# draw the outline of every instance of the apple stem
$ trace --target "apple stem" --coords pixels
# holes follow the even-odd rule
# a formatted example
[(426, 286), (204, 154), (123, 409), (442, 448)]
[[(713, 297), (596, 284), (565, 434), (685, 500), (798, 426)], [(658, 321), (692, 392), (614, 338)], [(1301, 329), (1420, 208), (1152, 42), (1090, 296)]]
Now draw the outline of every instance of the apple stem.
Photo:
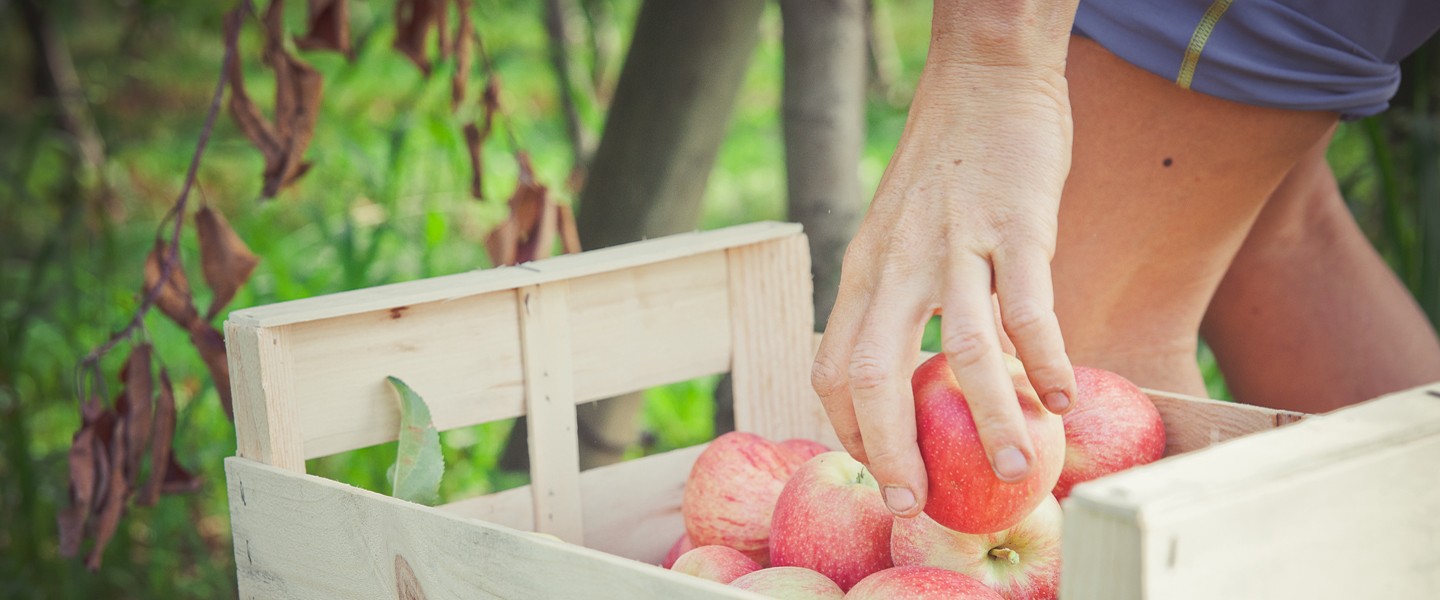
[(1018, 565), (1020, 562), (1020, 554), (1012, 549), (1001, 547), (992, 549), (989, 553), (992, 556), (1007, 561), (1012, 565)]
[(866, 472), (865, 468), (862, 466), (855, 479), (854, 483), (859, 484), (863, 484)]

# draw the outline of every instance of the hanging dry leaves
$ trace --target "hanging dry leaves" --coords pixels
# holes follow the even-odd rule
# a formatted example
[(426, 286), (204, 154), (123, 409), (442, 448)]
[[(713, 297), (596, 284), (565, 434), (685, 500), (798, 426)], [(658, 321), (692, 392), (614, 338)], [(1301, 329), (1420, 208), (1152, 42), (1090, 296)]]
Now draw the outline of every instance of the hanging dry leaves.
[(233, 421), (233, 413), (227, 357), (223, 335), (207, 322), (196, 320), (187, 328), (192, 342), (204, 361), (211, 375), (227, 417)]
[(443, 21), (444, 0), (397, 0), (394, 13), (397, 33), (393, 46), (412, 60), (428, 78), (432, 67), (426, 52), (426, 44), (430, 30), (435, 27), (439, 27)]
[(96, 489), (101, 482), (96, 471), (100, 458), (96, 456), (98, 443), (93, 423), (85, 423), (74, 436), (68, 455), (69, 479), (68, 504), (60, 510), (57, 516), (61, 556), (69, 558), (78, 554), (84, 535), (85, 528), (95, 503), (97, 492), (104, 492)]
[(481, 98), (482, 104), (482, 120), (483, 126), (472, 123), (465, 126), (463, 130), (472, 170), (471, 186), (472, 196), (477, 199), (483, 199), (483, 145), (492, 130), (495, 115), (499, 109), (499, 79), (493, 75), (488, 78)]
[(161, 240), (157, 239), (145, 263), (143, 279), (144, 283), (144, 293), (148, 294), (161, 281), (162, 273), (165, 277), (165, 282), (156, 295), (155, 304), (163, 313), (182, 327), (199, 316), (193, 304), (190, 288), (177, 252), (167, 274), (164, 267), (165, 259), (169, 257), (170, 249)]
[(154, 387), (151, 370), (152, 347), (143, 342), (133, 349), (120, 376), (124, 386), (126, 433), (124, 464), (128, 486), (133, 489), (137, 484), (142, 460), (148, 448), (153, 416), (153, 403)]
[(227, 14), (225, 24), (227, 41), (234, 40), (235, 46), (229, 49), (231, 57), (225, 67), (231, 91), (229, 106), (232, 116), (241, 130), (261, 152), (265, 160), (263, 196), (269, 199), (308, 171), (309, 163), (303, 162), (303, 156), (312, 138), (318, 115), (323, 83), (319, 73), (284, 49), (281, 34), (283, 25), (278, 17), (284, 4), (279, 0), (273, 0), (266, 14), (268, 36), (264, 57), (276, 75), (275, 117), (273, 122), (264, 117), (245, 91), (242, 62), (239, 54), (237, 33), (243, 21), (243, 13), (236, 11)]
[(469, 8), (470, 0), (454, 0), (457, 7), (457, 31), (453, 41), (452, 53), (456, 61), (455, 71), (452, 77), (452, 110), (458, 110), (464, 101), (466, 89), (469, 79), (469, 73), (472, 67), (472, 39), (474, 32), (474, 25), (470, 17)]
[(351, 44), (348, 14), (348, 0), (308, 0), (307, 8), (308, 14), (308, 30), (305, 36), (294, 40), (298, 48), (309, 50), (326, 50), (338, 52), (345, 55), (349, 60), (354, 61), (354, 54)]
[(151, 467), (148, 479), (137, 496), (137, 503), (143, 505), (154, 505), (157, 501), (162, 489), (166, 472), (166, 467), (171, 459), (176, 417), (176, 406), (172, 384), (165, 369), (161, 368), (158, 393), (155, 401), (153, 425), (151, 433), (150, 445)]
[(561, 204), (556, 207), (558, 216), (559, 230), (562, 243), (562, 249), (565, 254), (578, 253), (582, 251), (579, 235), (573, 211), (569, 205)]
[(235, 293), (249, 278), (259, 261), (244, 242), (234, 231), (222, 215), (208, 205), (202, 205), (195, 215), (195, 221), (201, 253), (203, 271), (206, 282), (214, 294), (211, 304), (205, 316), (206, 321), (212, 320), (233, 298)]
[(165, 474), (161, 489), (162, 494), (171, 494), (192, 493), (198, 491), (203, 484), (203, 480), (197, 476), (190, 473), (180, 465), (174, 453), (172, 452), (165, 470)]
[(85, 559), (86, 568), (96, 572), (101, 565), (104, 551), (113, 535), (123, 514), (127, 499), (131, 492), (126, 471), (127, 444), (129, 424), (125, 398), (122, 394), (115, 402), (113, 425), (108, 441), (109, 470), (107, 478), (107, 492), (99, 501), (92, 517), (94, 521), (93, 535), (94, 543)]

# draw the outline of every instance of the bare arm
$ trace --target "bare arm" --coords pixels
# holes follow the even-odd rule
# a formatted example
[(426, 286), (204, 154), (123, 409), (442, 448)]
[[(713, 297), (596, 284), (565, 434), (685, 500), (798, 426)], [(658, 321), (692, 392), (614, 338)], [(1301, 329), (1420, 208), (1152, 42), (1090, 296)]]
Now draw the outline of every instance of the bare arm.
[(926, 478), (917, 443), (911, 379), (925, 320), (942, 308), (942, 348), (969, 401), (981, 437), (998, 477), (1011, 482), (1027, 476), (1033, 453), (1003, 358), (992, 293), (998, 298), (999, 319), (1025, 365), (1031, 385), (1053, 412), (1065, 411), (1075, 390), (1074, 376), (1054, 313), (1049, 263), (1055, 247), (1057, 207), (1070, 162), (1071, 120), (1064, 72), (1066, 51), (1077, 0), (936, 0), (930, 50), (901, 139), (868, 212), (844, 259), (839, 295), (814, 367), (813, 383), (845, 448), (874, 472), (894, 513), (909, 516), (919, 513), (926, 499)]

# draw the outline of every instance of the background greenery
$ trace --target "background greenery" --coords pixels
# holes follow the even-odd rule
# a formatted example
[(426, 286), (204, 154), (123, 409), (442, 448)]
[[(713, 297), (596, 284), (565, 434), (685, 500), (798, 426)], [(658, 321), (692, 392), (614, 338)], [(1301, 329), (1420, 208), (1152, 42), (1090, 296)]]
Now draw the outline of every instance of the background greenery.
[[(72, 371), (79, 357), (124, 323), (137, 305), (141, 266), (157, 223), (177, 195), (220, 67), (220, 19), (227, 5), (176, 0), (80, 0), (48, 4), (70, 50), (108, 154), (98, 173), (80, 166), (72, 141), (55, 126), (53, 107), (36, 99), (30, 44), (18, 18), (0, 18), (0, 261), (0, 516), (0, 598), (233, 598), (235, 578), (221, 459), (234, 453), (234, 436), (203, 366), (178, 328), (152, 314), (145, 332), (177, 383), (180, 406), (177, 447), (182, 462), (207, 482), (199, 494), (164, 497), (156, 507), (132, 509), (96, 574), (57, 556), (55, 510), (66, 496), (65, 452), (78, 422)], [(355, 62), (329, 53), (303, 53), (324, 75), (325, 92), (308, 175), (273, 201), (259, 201), (261, 157), (223, 114), (200, 172), (197, 198), (219, 208), (263, 261), (231, 306), (243, 307), (489, 266), (482, 236), (502, 215), (516, 173), (503, 130), (486, 145), (486, 201), (468, 197), (469, 168), (458, 121), (449, 111), (448, 63), (429, 80), (390, 46), (394, 31), (389, 2), (352, 2)], [(1357, 217), (1435, 319), (1440, 308), (1440, 192), (1437, 48), (1434, 43), (1407, 65), (1410, 76), (1394, 110), (1376, 119), (1342, 125), (1331, 156)], [(782, 66), (778, 7), (771, 5), (763, 18), (761, 38), (707, 192), (702, 228), (784, 217), (784, 165), (779, 115)], [(550, 64), (540, 2), (475, 0), (477, 25), (503, 82), (502, 98), (515, 139), (533, 156), (540, 179), (565, 196), (570, 152)], [(928, 1), (882, 0), (901, 67), (894, 94), (873, 93), (867, 111), (869, 130), (862, 168), (863, 183), (873, 191), (903, 127), (907, 91), (924, 60), (929, 14)], [(652, 390), (643, 416), (650, 436), (632, 455), (690, 445), (710, 438), (715, 377)], [(511, 423), (496, 423), (446, 433), (443, 438), (448, 467), (442, 494), (453, 500), (519, 484), (525, 476), (493, 468)], [(585, 0), (602, 52), (583, 42), (571, 49), (587, 74), (595, 64), (600, 98), (614, 85), (638, 0)], [(395, 452), (390, 444), (311, 462), (312, 471), (384, 492), (383, 475)], [(265, 103), (274, 82), (258, 65), (256, 28), (249, 25), (243, 39), (251, 96)], [(603, 106), (580, 99), (585, 126), (597, 136), (603, 121)], [(1202, 349), (1213, 396), (1225, 397), (1223, 382)], [(189, 231), (181, 253), (192, 267), (199, 251)], [(288, 15), (292, 32), (302, 28), (302, 2)], [(105, 362), (113, 374), (124, 349)]]

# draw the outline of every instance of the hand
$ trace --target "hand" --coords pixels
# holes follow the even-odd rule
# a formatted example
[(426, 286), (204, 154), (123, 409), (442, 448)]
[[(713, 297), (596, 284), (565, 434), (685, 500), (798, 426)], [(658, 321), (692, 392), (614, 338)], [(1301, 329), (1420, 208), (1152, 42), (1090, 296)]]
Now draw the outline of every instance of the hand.
[[(927, 480), (917, 443), (911, 375), (916, 366), (924, 324), (932, 314), (942, 310), (942, 348), (967, 399), (983, 444), (999, 479), (1013, 481), (1025, 478), (1034, 455), (1011, 380), (1001, 354), (1006, 333), (1025, 366), (1030, 384), (1053, 413), (1067, 410), (1076, 385), (1054, 313), (1050, 263), (1054, 250), (1058, 204), (1069, 165), (1072, 127), (1062, 69), (939, 63), (932, 58), (920, 82), (903, 136), (860, 229), (845, 252), (839, 293), (814, 365), (813, 384), (845, 449), (874, 473), (893, 512), (903, 516), (918, 515), (926, 500)], [(999, 316), (992, 305), (992, 290), (998, 299)]]

